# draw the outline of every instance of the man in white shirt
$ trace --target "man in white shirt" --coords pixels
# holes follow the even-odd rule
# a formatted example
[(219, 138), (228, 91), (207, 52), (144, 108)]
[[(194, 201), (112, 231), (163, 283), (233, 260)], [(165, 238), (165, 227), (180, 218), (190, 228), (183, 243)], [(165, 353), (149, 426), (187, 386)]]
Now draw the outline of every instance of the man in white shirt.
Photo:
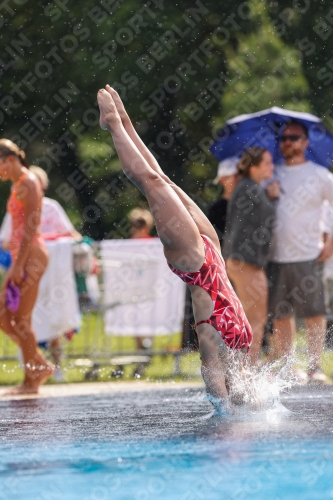
[(273, 318), (274, 327), (275, 347), (279, 356), (289, 355), (292, 351), (296, 330), (294, 316), (305, 319), (308, 338), (309, 363), (308, 382), (324, 383), (327, 379), (320, 367), (321, 357), (326, 333), (326, 317), (325, 294), (323, 278), (323, 263), (333, 252), (333, 239), (323, 242), (321, 226), (320, 225), (322, 206), (325, 199), (333, 206), (333, 175), (325, 168), (305, 159), (305, 152), (308, 146), (308, 131), (302, 123), (292, 122), (284, 128), (280, 140), (281, 151), (285, 161), (284, 165), (277, 168), (277, 178), (280, 184), (280, 195), (276, 207), (276, 225), (273, 236), (270, 260), (267, 272), (270, 285), (270, 311)]

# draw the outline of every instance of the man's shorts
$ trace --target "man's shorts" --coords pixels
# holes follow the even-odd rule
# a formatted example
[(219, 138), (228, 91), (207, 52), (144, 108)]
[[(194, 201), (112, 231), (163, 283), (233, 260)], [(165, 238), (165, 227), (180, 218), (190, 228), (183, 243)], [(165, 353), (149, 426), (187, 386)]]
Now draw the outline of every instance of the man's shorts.
[(298, 318), (305, 318), (326, 315), (328, 312), (325, 287), (323, 277), (323, 263), (315, 260), (292, 263), (269, 263), (266, 270), (267, 274), (269, 290), (269, 311), (271, 319), (276, 319), (294, 316)]

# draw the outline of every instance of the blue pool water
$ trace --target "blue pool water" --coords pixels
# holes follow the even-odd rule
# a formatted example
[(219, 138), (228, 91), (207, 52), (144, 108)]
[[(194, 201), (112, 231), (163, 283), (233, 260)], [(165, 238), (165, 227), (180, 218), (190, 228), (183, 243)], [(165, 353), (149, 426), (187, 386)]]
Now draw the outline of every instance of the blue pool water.
[(333, 499), (333, 388), (325, 387), (318, 389), (297, 389), (282, 397), (283, 404), (291, 412), (280, 410), (243, 415), (232, 419), (214, 417), (201, 389), (156, 390), (148, 392), (115, 393), (108, 395), (84, 396), (0, 402), (0, 499), (49, 500), (67, 499), (98, 500), (150, 500), (155, 499), (190, 500), (203, 499), (232, 500)]

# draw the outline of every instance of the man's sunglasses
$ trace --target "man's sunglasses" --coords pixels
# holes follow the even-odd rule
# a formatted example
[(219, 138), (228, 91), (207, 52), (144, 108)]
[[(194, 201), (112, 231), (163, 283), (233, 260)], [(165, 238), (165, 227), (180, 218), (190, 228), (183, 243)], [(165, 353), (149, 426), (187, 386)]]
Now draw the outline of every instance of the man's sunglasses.
[(300, 139), (306, 137), (303, 135), (284, 135), (279, 138), (280, 142), (284, 142), (288, 140), (292, 141), (290, 142), (295, 142)]

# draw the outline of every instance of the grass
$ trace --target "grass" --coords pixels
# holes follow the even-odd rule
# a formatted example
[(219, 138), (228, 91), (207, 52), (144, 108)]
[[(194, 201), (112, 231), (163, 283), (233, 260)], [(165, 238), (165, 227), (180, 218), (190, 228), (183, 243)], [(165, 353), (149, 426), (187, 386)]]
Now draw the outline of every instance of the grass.
[[(137, 349), (134, 337), (111, 336), (104, 333), (102, 318), (98, 314), (83, 315), (82, 329), (80, 333), (74, 336), (71, 342), (64, 341), (64, 350), (65, 354), (62, 369), (65, 376), (65, 381), (69, 383), (80, 382), (86, 382), (85, 374), (92, 368), (75, 366), (75, 359), (80, 358), (85, 360), (89, 359), (101, 365), (97, 371), (98, 381), (133, 380), (133, 372), (135, 365), (125, 367), (123, 377), (116, 378), (112, 373), (116, 367), (110, 366), (109, 362), (112, 355), (119, 353), (133, 352)], [(185, 380), (201, 380), (200, 369), (200, 361), (198, 353), (183, 354), (180, 360), (180, 372), (176, 376), (174, 372), (175, 361), (172, 353), (179, 350), (181, 342), (181, 333), (167, 336), (158, 336), (153, 339), (153, 350), (158, 351), (163, 351), (170, 354), (152, 356), (152, 361), (147, 367), (144, 374), (140, 379), (154, 381), (172, 380), (176, 381)], [(15, 345), (8, 339), (0, 333), (0, 385), (11, 385), (19, 383), (22, 379), (23, 373), (18, 360), (8, 359), (17, 357), (17, 350)]]
[[(136, 346), (134, 337), (107, 336), (103, 329), (103, 322), (97, 314), (83, 315), (82, 331), (74, 336), (73, 341), (64, 343), (65, 358), (62, 364), (62, 368), (66, 382), (86, 382), (85, 374), (92, 368), (74, 366), (75, 358), (90, 359), (95, 361), (100, 365), (97, 371), (97, 380), (102, 381), (133, 380), (134, 365), (125, 367), (123, 377), (115, 378), (112, 374), (115, 368), (109, 365), (110, 357), (116, 353), (123, 353), (135, 351)], [(178, 350), (181, 342), (181, 334), (175, 334), (170, 336), (163, 336), (155, 337), (153, 343), (154, 350), (163, 351), (170, 354), (152, 356), (152, 361), (147, 367), (141, 380), (162, 381), (201, 380), (200, 369), (200, 361), (198, 353), (183, 354), (180, 358), (180, 373), (174, 374), (175, 361), (172, 352)], [(15, 358), (17, 354), (15, 345), (3, 335), (0, 335), (0, 385), (11, 385), (19, 383), (22, 379), (23, 372), (18, 361), (9, 358)], [(307, 367), (306, 337), (304, 329), (298, 330), (296, 350), (297, 354), (297, 366), (303, 369)], [(323, 352), (322, 367), (327, 376), (331, 377), (333, 370), (333, 350), (327, 350)]]

